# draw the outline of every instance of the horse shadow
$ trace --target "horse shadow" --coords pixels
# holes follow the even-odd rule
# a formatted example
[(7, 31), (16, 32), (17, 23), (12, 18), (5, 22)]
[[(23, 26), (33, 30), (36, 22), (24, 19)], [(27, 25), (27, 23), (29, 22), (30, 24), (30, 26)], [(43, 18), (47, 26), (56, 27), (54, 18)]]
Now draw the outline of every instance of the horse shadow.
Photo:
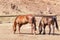
[(14, 34), (18, 34), (29, 35), (34, 35), (31, 33), (16, 33)]
[[(52, 34), (54, 33), (48, 34), (50, 33), (42, 34), (37, 34), (39, 33), (36, 34), (35, 35), (50, 35), (60, 36), (60, 34), (58, 33), (56, 33)], [(16, 34), (27, 35), (34, 35), (31, 33), (14, 33)]]
[(60, 36), (60, 34), (58, 33), (53, 33), (55, 34), (51, 33), (52, 34), (47, 33), (45, 34), (35, 34), (38, 35), (53, 35)]
[(51, 33), (50, 35), (53, 35), (60, 36), (60, 34), (58, 33), (53, 33), (55, 34)]

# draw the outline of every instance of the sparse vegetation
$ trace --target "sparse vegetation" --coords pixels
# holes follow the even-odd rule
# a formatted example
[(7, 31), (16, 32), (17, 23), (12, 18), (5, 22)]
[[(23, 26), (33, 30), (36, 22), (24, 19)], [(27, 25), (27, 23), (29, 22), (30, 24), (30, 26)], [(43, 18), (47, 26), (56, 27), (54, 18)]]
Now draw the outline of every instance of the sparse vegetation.
[[(37, 0), (39, 1), (35, 0), (7, 0), (3, 1), (5, 0), (0, 0), (0, 15), (17, 15), (30, 14), (38, 14), (36, 15), (44, 14), (44, 13), (49, 11), (49, 9), (51, 13), (52, 12), (54, 14), (58, 14), (59, 16), (60, 12), (60, 1), (58, 0)], [(48, 8), (48, 9), (47, 10), (47, 8)], [(59, 20), (60, 20), (60, 19), (59, 18)]]

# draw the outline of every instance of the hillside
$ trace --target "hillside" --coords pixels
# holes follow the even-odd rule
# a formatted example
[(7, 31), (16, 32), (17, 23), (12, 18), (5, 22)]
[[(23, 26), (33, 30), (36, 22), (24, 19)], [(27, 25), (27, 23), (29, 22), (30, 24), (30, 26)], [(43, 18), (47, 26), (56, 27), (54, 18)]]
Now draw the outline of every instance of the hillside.
[(49, 9), (50, 11), (50, 12), (58, 14), (60, 13), (60, 1), (58, 0), (0, 0), (0, 15), (13, 15), (26, 14), (41, 14), (41, 12), (48, 12)]
[[(60, 22), (60, 20), (59, 16), (60, 18), (60, 0), (0, 0), (0, 14), (1, 16), (6, 15), (18, 15), (31, 14), (35, 14), (39, 15), (43, 12), (45, 14), (49, 14), (49, 11), (53, 13), (54, 14), (55, 14), (59, 15), (58, 17), (57, 15), (58, 22)], [(16, 17), (0, 17), (0, 23), (3, 22), (13, 22), (15, 18)], [(39, 19), (40, 18), (36, 19), (39, 20)], [(59, 25), (60, 25), (60, 24), (59, 24)]]

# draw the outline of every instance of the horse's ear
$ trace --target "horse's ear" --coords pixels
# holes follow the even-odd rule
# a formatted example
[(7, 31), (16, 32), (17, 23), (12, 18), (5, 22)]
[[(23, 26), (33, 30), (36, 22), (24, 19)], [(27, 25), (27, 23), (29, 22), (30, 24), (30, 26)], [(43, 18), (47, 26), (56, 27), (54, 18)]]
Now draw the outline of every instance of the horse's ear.
[(51, 14), (52, 14), (52, 12), (48, 13)]
[(40, 13), (43, 14), (42, 10)]

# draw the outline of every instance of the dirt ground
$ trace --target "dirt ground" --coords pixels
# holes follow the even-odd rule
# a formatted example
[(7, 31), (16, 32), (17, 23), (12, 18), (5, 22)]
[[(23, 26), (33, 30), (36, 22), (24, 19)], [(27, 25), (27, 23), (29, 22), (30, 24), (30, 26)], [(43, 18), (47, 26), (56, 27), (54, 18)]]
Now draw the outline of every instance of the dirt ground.
[(17, 34), (13, 34), (12, 23), (2, 23), (4, 24), (0, 24), (0, 40), (60, 40), (60, 31), (55, 30), (55, 35), (50, 34), (52, 35), (48, 35), (48, 30), (45, 31), (47, 31), (46, 34), (47, 35), (41, 35), (43, 34), (39, 35), (38, 33), (38, 29), (36, 35), (32, 35), (30, 30), (31, 30), (30, 24), (24, 25), (22, 26), (21, 30), (21, 34), (18, 34), (18, 29), (16, 33)]

